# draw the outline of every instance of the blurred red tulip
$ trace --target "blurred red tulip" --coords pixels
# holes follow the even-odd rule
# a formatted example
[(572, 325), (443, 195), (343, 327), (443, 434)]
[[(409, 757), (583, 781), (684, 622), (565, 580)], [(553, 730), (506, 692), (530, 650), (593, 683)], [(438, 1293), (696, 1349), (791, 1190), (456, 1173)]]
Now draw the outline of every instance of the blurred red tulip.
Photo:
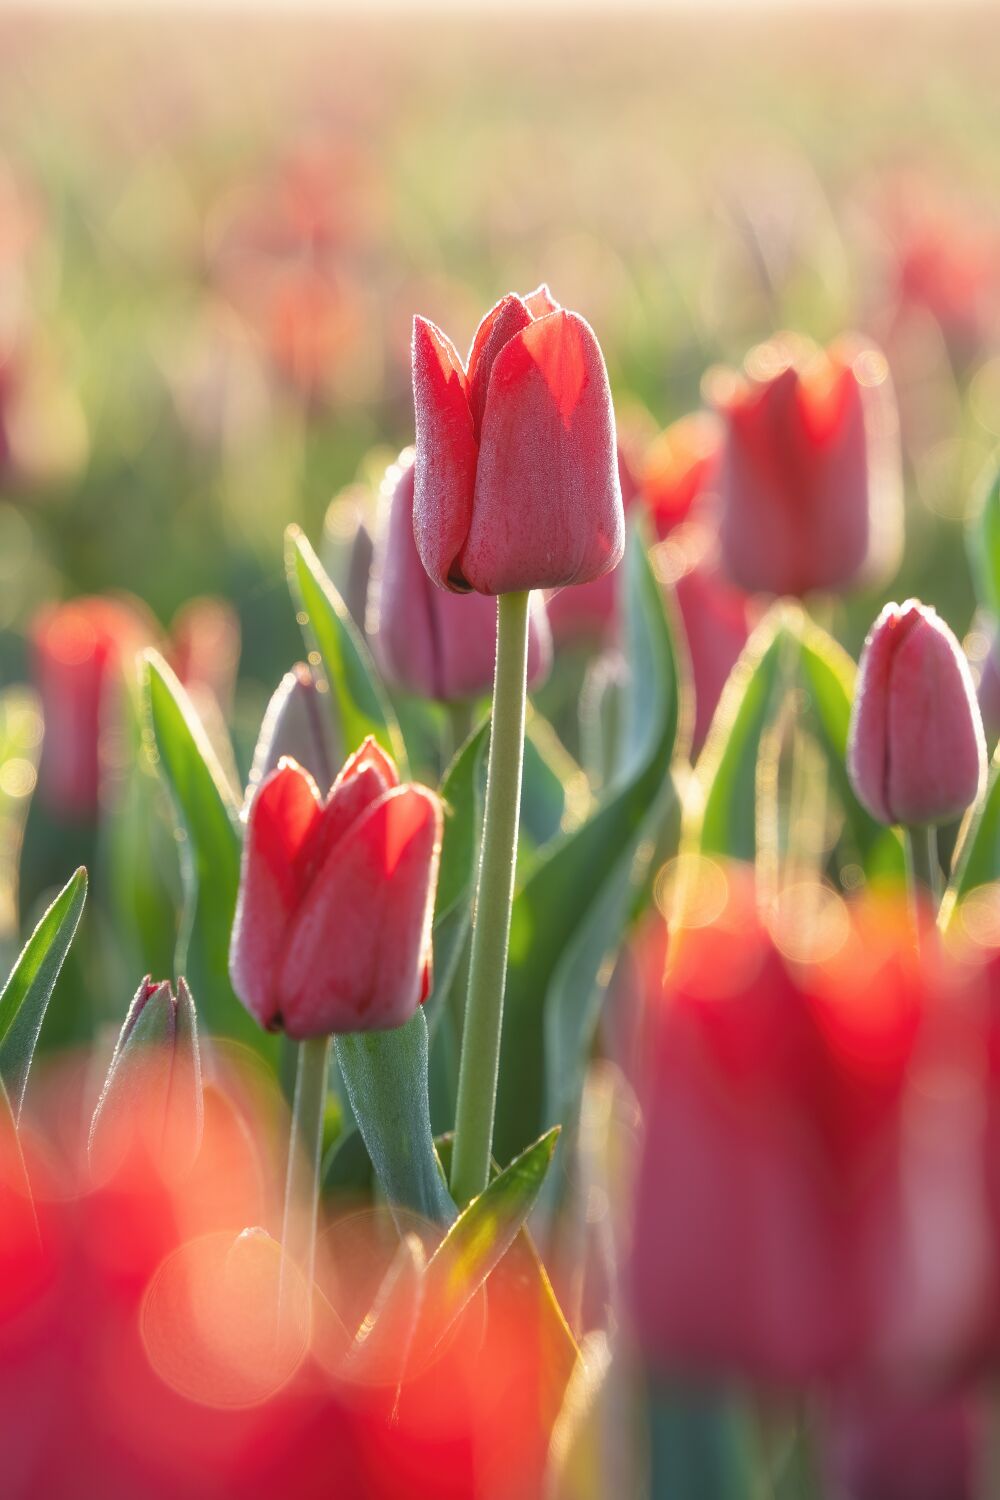
[(214, 597), (198, 597), (188, 601), (175, 613), (170, 629), (169, 661), (179, 679), (197, 701), (199, 693), (209, 693), (225, 715), (231, 707), (240, 652), (240, 625), (237, 613), (229, 601)]
[(982, 722), (969, 667), (957, 639), (935, 611), (912, 599), (901, 605), (887, 604), (871, 629), (861, 657), (849, 734), (848, 767), (856, 795), (872, 815), (884, 823), (917, 826), (951, 821), (977, 800), (986, 776), (986, 758)]
[(97, 813), (106, 753), (104, 735), (116, 729), (116, 695), (121, 692), (138, 652), (155, 640), (155, 627), (138, 601), (97, 595), (50, 606), (41, 611), (32, 625), (33, 667), (42, 705), (45, 730), (40, 775), (40, 794), (47, 805), (57, 816), (85, 820)]
[(249, 807), (238, 900), (230, 950), (230, 971), (235, 992), (263, 1026), (282, 1027), (295, 1040), (339, 1032), (395, 1027), (409, 1019), (430, 988), (430, 930), (440, 849), (442, 813), (438, 797), (420, 785), (399, 786), (395, 764), (370, 738), (346, 763), (325, 801), (308, 775), (294, 761), (285, 760), (262, 782)]
[(825, 1416), (823, 1436), (831, 1500), (973, 1500), (982, 1493), (977, 1481), (981, 1459), (982, 1424), (979, 1413), (968, 1397), (953, 1397), (931, 1401), (902, 1400), (890, 1401), (863, 1391), (852, 1397), (836, 1399)]
[[(403, 690), (443, 701), (469, 699), (491, 692), (496, 652), (497, 611), (494, 601), (485, 595), (457, 595), (436, 587), (423, 568), (413, 535), (414, 468), (413, 450), (406, 450), (386, 475), (382, 502), (387, 505), (375, 558), (375, 596), (368, 624), (378, 660), (388, 680)], [(551, 660), (551, 643), (544, 603), (539, 593), (532, 594), (528, 640), (528, 685), (535, 686), (547, 676)]]
[(792, 1385), (858, 1369), (871, 1355), (899, 1235), (901, 1108), (924, 1005), (919, 960), (907, 935), (905, 911), (866, 905), (850, 913), (837, 896), (818, 887), (792, 887), (770, 930), (758, 918), (750, 876), (706, 864), (688, 893), (692, 925), (673, 930), (664, 974), (647, 969), (648, 1025), (645, 1077), (640, 1087), (646, 1123), (638, 1183), (631, 1278), (635, 1331), (648, 1360), (661, 1371), (699, 1370)]
[(750, 352), (743, 375), (714, 372), (709, 391), (727, 428), (721, 477), (721, 541), (723, 566), (733, 582), (750, 591), (779, 595), (841, 592), (894, 568), (901, 542), (901, 505), (898, 424), (886, 360), (875, 348), (844, 340), (824, 353), (787, 334)]
[(560, 308), (544, 285), (524, 298), (509, 293), (486, 315), (475, 334), (467, 369), (445, 334), (420, 316), (414, 320), (413, 379), (416, 432), (414, 527), (418, 550), (429, 576), (442, 588), (490, 594), (584, 583), (611, 570), (621, 558), (624, 544), (623, 511), (616, 459), (614, 415), (602, 352), (589, 325), (577, 314)]

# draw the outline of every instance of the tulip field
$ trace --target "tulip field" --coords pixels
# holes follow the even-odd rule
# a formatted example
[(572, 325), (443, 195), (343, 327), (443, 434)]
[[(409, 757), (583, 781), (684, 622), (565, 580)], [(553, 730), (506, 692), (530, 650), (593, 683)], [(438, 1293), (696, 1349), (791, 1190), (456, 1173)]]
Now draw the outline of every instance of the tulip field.
[(0, 11), (0, 1500), (1000, 1500), (1000, 30), (990, 3), (948, 7), (725, 7), (369, 15), (361, 8)]

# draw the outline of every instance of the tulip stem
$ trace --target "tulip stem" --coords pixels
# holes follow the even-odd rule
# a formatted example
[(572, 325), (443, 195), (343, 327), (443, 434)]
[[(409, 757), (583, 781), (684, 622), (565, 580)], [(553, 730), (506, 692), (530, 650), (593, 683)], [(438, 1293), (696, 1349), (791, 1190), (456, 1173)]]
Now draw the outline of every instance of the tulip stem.
[(517, 846), (525, 720), (529, 596), (526, 591), (499, 595), (496, 662), (483, 833), (473, 924), (467, 996), (460, 1064), (451, 1181), (452, 1196), (460, 1209), (487, 1186), (493, 1134), (509, 936)]
[(906, 827), (905, 833), (906, 868), (911, 904), (916, 914), (929, 895), (936, 913), (941, 901), (941, 870), (938, 852), (937, 829), (932, 825), (925, 827)]
[[(303, 1041), (298, 1044), (295, 1087), (292, 1107), (287, 1166), (282, 1238), (283, 1251), (300, 1269), (309, 1288), (313, 1282), (323, 1128), (331, 1040), (328, 1035)], [(279, 1290), (279, 1317), (282, 1298)]]

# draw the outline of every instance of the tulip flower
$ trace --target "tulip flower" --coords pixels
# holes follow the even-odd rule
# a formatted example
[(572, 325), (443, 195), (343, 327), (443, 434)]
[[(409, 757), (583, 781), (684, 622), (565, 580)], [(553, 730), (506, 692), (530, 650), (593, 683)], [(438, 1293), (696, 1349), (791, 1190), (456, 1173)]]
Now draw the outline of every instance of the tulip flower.
[(525, 297), (509, 293), (482, 319), (465, 366), (449, 339), (427, 319), (414, 319), (413, 380), (416, 432), (414, 531), (420, 556), (432, 580), (446, 590), (498, 594), (588, 582), (615, 568), (624, 549), (624, 521), (616, 458), (615, 423), (603, 356), (591, 328), (579, 315), (558, 306), (545, 286)]
[[(493, 600), (477, 594), (457, 595), (437, 588), (428, 577), (418, 554), (413, 533), (414, 453), (408, 448), (388, 472), (382, 492), (389, 509), (384, 519), (375, 560), (375, 595), (368, 625), (379, 664), (388, 680), (405, 691), (447, 702), (477, 697), (490, 691), (493, 684), (496, 652), (497, 612)], [(551, 645), (545, 608), (541, 595), (533, 593), (529, 620), (527, 677), (529, 688), (546, 678), (551, 660)]]
[(862, 652), (849, 732), (848, 767), (854, 789), (861, 803), (881, 822), (914, 827), (941, 824), (958, 816), (978, 798), (986, 774), (984, 733), (970, 670), (956, 638), (933, 609), (912, 600), (886, 605), (871, 629)]
[(442, 814), (438, 798), (423, 786), (400, 785), (392, 759), (369, 739), (350, 757), (324, 801), (311, 777), (293, 760), (284, 760), (261, 783), (248, 811), (237, 908), (230, 947), (230, 973), (235, 992), (260, 1023), (302, 1041), (335, 1033), (396, 1027), (408, 1020), (430, 989), (430, 928), (440, 848)]
[(313, 674), (305, 663), (297, 663), (283, 678), (270, 700), (262, 722), (252, 762), (247, 791), (248, 802), (268, 775), (276, 769), (283, 758), (295, 760), (325, 794), (333, 783), (337, 758), (329, 694), (321, 692)]
[(649, 1005), (644, 1072), (639, 1091), (645, 1113), (630, 1281), (636, 1334), (650, 1364), (663, 1373), (691, 1370), (792, 1385), (855, 1369), (869, 1353), (887, 1290), (884, 1280), (885, 1248), (896, 1240), (904, 1091), (921, 1017), (920, 963), (899, 916), (868, 905), (851, 913), (833, 893), (816, 888), (811, 907), (790, 905), (766, 928), (757, 914), (752, 881), (711, 864), (692, 887), (692, 925), (672, 927), (664, 972), (662, 943), (652, 943), (653, 962), (643, 966)]
[(90, 818), (97, 812), (102, 775), (102, 732), (115, 716), (115, 692), (123, 690), (125, 673), (138, 652), (155, 638), (155, 627), (137, 603), (124, 599), (97, 596), (80, 598), (42, 610), (32, 627), (34, 673), (41, 699), (45, 728), (39, 786), (44, 801), (58, 816), (76, 819)]
[(721, 541), (723, 566), (734, 583), (749, 591), (793, 596), (842, 591), (892, 571), (901, 544), (901, 504), (898, 424), (886, 360), (875, 348), (844, 341), (823, 353), (786, 335), (751, 352), (743, 375), (715, 374), (709, 388), (726, 430), (721, 478)]
[(178, 981), (176, 997), (168, 981), (153, 983), (147, 975), (135, 994), (115, 1048), (106, 1081), (92, 1121), (89, 1146), (91, 1167), (101, 1175), (116, 1165), (140, 1142), (176, 1176), (190, 1169), (201, 1145), (203, 1109), (199, 1046), (194, 1002), (183, 978)]

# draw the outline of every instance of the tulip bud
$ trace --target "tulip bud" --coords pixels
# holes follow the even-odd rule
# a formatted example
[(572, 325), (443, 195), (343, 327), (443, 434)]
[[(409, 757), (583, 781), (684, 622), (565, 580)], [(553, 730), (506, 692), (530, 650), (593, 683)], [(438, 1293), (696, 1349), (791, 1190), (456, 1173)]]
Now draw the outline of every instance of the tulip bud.
[(616, 456), (614, 415), (603, 356), (590, 326), (577, 314), (558, 307), (544, 285), (525, 298), (509, 293), (485, 316), (473, 340), (467, 368), (446, 335), (425, 319), (415, 318), (412, 353), (416, 438), (414, 529), (419, 554), (430, 577), (442, 588), (491, 594), (583, 583), (609, 572), (624, 554), (624, 519)]
[(264, 779), (250, 803), (230, 952), (230, 976), (237, 995), (264, 1027), (283, 1028), (294, 1039), (403, 1025), (429, 993), (432, 915), (440, 850), (442, 815), (439, 799), (423, 786), (399, 785), (395, 764), (370, 738), (346, 763), (324, 802), (313, 779), (294, 761), (285, 759)]
[(727, 428), (720, 484), (722, 506), (721, 537), (723, 567), (733, 581), (748, 591), (798, 596), (820, 591), (840, 592), (894, 568), (901, 544), (901, 500), (898, 422), (886, 361), (878, 350), (845, 341), (822, 354), (786, 335), (748, 355), (743, 376), (716, 373), (709, 388)]
[(943, 823), (957, 817), (978, 798), (985, 777), (986, 761), (983, 728), (970, 671), (956, 638), (934, 610), (911, 599), (902, 605), (887, 604), (872, 627), (862, 652), (849, 732), (848, 769), (857, 797), (873, 816), (883, 823), (916, 826)]
[(311, 670), (303, 663), (297, 663), (284, 677), (270, 700), (262, 722), (254, 754), (247, 792), (248, 800), (268, 775), (275, 770), (282, 758), (294, 759), (313, 779), (320, 788), (327, 789), (332, 785), (338, 758), (331, 719), (329, 694), (321, 693)]
[[(368, 626), (379, 664), (388, 680), (405, 691), (444, 701), (463, 700), (490, 692), (493, 682), (496, 649), (497, 611), (493, 598), (475, 594), (457, 595), (438, 588), (427, 575), (417, 550), (413, 532), (414, 452), (408, 448), (388, 471), (383, 487), (383, 501), (389, 511), (383, 518), (376, 557), (374, 594)], [(547, 675), (551, 660), (551, 643), (543, 597), (535, 592), (531, 599), (528, 646), (528, 686), (534, 686)]]
[(106, 764), (103, 742), (107, 728), (113, 728), (117, 709), (115, 695), (122, 690), (125, 673), (139, 651), (155, 639), (155, 627), (136, 601), (97, 596), (80, 598), (43, 609), (32, 626), (34, 673), (41, 699), (45, 730), (39, 780), (42, 799), (57, 816), (76, 819), (92, 818), (98, 810), (102, 774)]
[(105, 1084), (92, 1121), (88, 1150), (93, 1171), (107, 1175), (138, 1147), (176, 1175), (184, 1175), (192, 1166), (201, 1144), (203, 1114), (200, 1057), (194, 1001), (183, 977), (178, 980), (176, 998), (168, 981), (153, 984), (148, 975), (137, 989), (115, 1048)]

